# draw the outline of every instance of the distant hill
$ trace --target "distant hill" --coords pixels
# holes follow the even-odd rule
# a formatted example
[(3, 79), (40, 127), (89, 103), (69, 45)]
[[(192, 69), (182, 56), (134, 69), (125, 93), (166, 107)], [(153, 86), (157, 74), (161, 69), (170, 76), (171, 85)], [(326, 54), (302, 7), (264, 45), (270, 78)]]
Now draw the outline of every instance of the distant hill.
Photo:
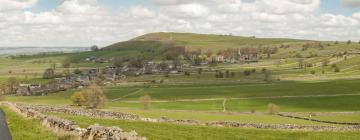
[(206, 48), (215, 51), (222, 50), (228, 48), (237, 48), (243, 46), (248, 46), (271, 45), (277, 45), (285, 43), (304, 42), (305, 40), (290, 39), (276, 38), (263, 38), (247, 37), (224, 35), (197, 34), (191, 33), (168, 33), (160, 32), (158, 33), (152, 33), (137, 37), (128, 41), (117, 43), (104, 48), (104, 50), (117, 50), (128, 49), (135, 46), (137, 50), (138, 49), (143, 47), (152, 48), (156, 46), (160, 47), (171, 46), (183, 46), (189, 48), (187, 49), (191, 49)]

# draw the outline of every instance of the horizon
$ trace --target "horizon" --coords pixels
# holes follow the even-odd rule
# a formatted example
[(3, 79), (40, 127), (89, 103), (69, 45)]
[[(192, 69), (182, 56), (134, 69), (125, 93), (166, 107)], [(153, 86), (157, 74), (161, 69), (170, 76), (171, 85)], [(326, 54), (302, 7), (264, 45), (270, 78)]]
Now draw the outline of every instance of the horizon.
[(360, 38), (360, 16), (360, 1), (354, 0), (308, 0), (304, 1), (294, 0), (223, 0), (219, 1), (213, 0), (124, 0), (120, 1), (112, 0), (55, 0), (51, 1), (45, 0), (0, 0), (0, 20), (0, 33), (5, 34), (0, 39), (0, 46), (89, 46), (93, 45), (106, 46), (118, 42), (125, 41), (144, 34), (156, 32), (179, 32), (205, 34), (232, 34), (238, 36), (255, 36), (261, 38), (284, 38), (314, 40), (339, 41), (353, 40), (357, 42)]

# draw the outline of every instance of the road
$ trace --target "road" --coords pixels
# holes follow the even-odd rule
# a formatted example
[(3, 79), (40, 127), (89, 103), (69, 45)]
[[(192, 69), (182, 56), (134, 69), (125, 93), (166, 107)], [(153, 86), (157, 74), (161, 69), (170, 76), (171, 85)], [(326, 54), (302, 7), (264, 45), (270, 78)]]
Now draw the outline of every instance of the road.
[(0, 139), (3, 140), (12, 140), (12, 138), (10, 132), (8, 128), (7, 122), (6, 120), (4, 111), (0, 108)]

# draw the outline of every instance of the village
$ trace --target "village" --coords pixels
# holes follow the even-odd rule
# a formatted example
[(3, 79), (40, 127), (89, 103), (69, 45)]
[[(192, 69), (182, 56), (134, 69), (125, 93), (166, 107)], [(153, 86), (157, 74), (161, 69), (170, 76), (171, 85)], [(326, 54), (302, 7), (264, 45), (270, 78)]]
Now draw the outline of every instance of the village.
[(212, 53), (208, 50), (186, 51), (184, 47), (177, 47), (173, 48), (169, 48), (165, 53), (169, 59), (165, 61), (154, 61), (137, 58), (135, 60), (120, 58), (100, 58), (93, 56), (87, 57), (82, 61), (94, 63), (107, 63), (110, 65), (102, 68), (82, 69), (77, 69), (72, 72), (59, 77), (54, 77), (54, 72), (51, 68), (46, 70), (43, 77), (52, 78), (56, 81), (41, 85), (37, 83), (24, 84), (20, 82), (18, 86), (14, 87), (16, 96), (44, 96), (49, 94), (76, 88), (82, 88), (90, 85), (92, 81), (97, 81), (98, 84), (103, 85), (111, 84), (116, 81), (126, 80), (126, 78), (130, 76), (151, 75), (162, 75), (177, 74), (181, 73), (190, 74), (191, 71), (197, 71), (197, 66), (208, 67), (223, 63), (237, 64), (256, 63), (261, 59), (263, 54), (268, 55), (276, 53), (278, 47), (264, 49), (260, 48), (255, 49), (251, 48), (243, 48), (223, 50), (216, 54)]

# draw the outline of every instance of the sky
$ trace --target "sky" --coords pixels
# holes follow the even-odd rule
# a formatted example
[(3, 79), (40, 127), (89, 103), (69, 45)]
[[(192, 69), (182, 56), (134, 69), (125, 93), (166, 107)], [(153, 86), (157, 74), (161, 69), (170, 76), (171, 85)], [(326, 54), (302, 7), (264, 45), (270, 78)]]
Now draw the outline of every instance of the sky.
[(360, 0), (0, 0), (0, 47), (23, 46), (89, 46), (93, 45), (104, 46), (121, 41), (127, 40), (143, 34), (154, 32), (186, 32), (210, 34), (230, 34), (242, 36), (251, 36), (271, 38), (292, 38), (318, 40), (351, 40), (356, 41), (360, 40)]

